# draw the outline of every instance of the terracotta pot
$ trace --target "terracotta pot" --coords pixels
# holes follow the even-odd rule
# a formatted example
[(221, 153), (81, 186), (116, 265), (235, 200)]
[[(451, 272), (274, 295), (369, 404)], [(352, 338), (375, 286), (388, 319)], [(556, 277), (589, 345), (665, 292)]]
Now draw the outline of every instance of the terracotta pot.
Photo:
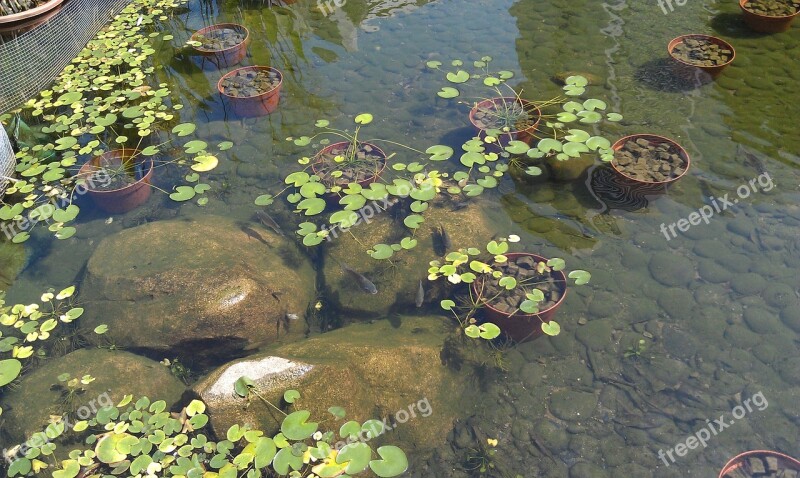
[(192, 35), (191, 40), (198, 41), (200, 36), (205, 35), (216, 30), (227, 29), (233, 29), (245, 34), (244, 40), (235, 46), (220, 50), (208, 50), (197, 47), (193, 49), (199, 54), (209, 59), (211, 63), (221, 68), (233, 66), (241, 62), (247, 56), (247, 48), (250, 42), (250, 37), (249, 30), (242, 25), (231, 23), (222, 23), (213, 25), (200, 29)]
[[(260, 116), (272, 113), (278, 106), (282, 85), (283, 75), (279, 70), (265, 66), (248, 66), (236, 69), (224, 75), (219, 81), (217, 85), (218, 90), (221, 95), (228, 100), (233, 110), (237, 115), (247, 117)], [(280, 79), (278, 85), (272, 89), (254, 96), (246, 97), (236, 97), (225, 94), (222, 85), (223, 81), (232, 76), (244, 71), (273, 71), (277, 73)]]
[(800, 15), (800, 11), (790, 15), (782, 16), (768, 16), (755, 13), (746, 9), (745, 4), (750, 0), (739, 0), (739, 4), (742, 12), (745, 23), (754, 31), (768, 33), (774, 33), (786, 31), (790, 28), (791, 24), (796, 17)]
[(747, 459), (754, 457), (764, 458), (769, 457), (774, 457), (778, 459), (778, 466), (787, 469), (800, 472), (800, 461), (787, 455), (773, 451), (765, 450), (753, 450), (738, 455), (728, 461), (721, 471), (718, 478), (726, 478), (726, 474), (738, 469), (744, 467)]
[[(386, 155), (380, 148), (373, 144), (369, 143), (358, 143), (361, 145), (367, 145), (373, 148), (377, 154), (384, 158), (384, 160), (380, 168), (375, 175), (369, 178), (359, 181), (358, 184), (363, 187), (367, 187), (378, 180), (385, 169), (387, 164)], [(342, 149), (346, 150), (350, 144), (349, 142), (339, 142), (328, 145), (317, 153), (312, 164), (312, 170), (314, 174), (318, 174), (318, 167), (322, 162), (322, 155), (326, 154), (335, 149)], [(326, 184), (326, 187), (330, 187), (330, 184)], [(338, 198), (340, 196), (334, 195)]]
[(679, 154), (683, 159), (686, 166), (682, 174), (674, 178), (665, 181), (657, 182), (650, 182), (638, 180), (628, 176), (619, 169), (616, 164), (616, 160), (611, 160), (611, 165), (623, 182), (629, 186), (641, 186), (649, 190), (663, 186), (665, 188), (685, 176), (689, 169), (691, 164), (690, 158), (686, 150), (673, 140), (666, 137), (649, 134), (634, 134), (622, 138), (612, 145), (612, 149), (616, 151), (620, 150), (627, 141), (643, 138), (653, 143), (661, 144), (662, 143), (668, 143), (678, 150)]
[[(678, 76), (691, 79), (696, 76), (696, 73), (700, 71), (706, 74), (712, 79), (718, 77), (724, 69), (734, 61), (735, 57), (735, 50), (731, 44), (719, 38), (707, 35), (699, 34), (690, 34), (677, 37), (668, 44), (668, 52), (674, 63), (675, 67), (675, 71)], [(729, 49), (732, 53), (731, 57), (725, 64), (714, 66), (700, 66), (680, 60), (673, 55), (673, 51), (678, 44), (682, 43), (686, 39), (698, 39), (707, 40), (724, 48)]]
[[(485, 322), (491, 322), (498, 326), (507, 337), (518, 343), (530, 341), (543, 335), (541, 328), (542, 322), (550, 322), (567, 295), (567, 279), (563, 271), (553, 271), (551, 274), (556, 281), (563, 284), (562, 296), (555, 305), (536, 314), (528, 314), (520, 312), (513, 314), (509, 314), (496, 309), (489, 303), (483, 301), (483, 307)], [(528, 253), (506, 253), (505, 256), (510, 260), (515, 260), (520, 257), (531, 256), (537, 263), (549, 260), (539, 255)], [(482, 281), (477, 280), (471, 285), (473, 295), (481, 300)]]
[(555, 156), (546, 158), (546, 161), (552, 177), (557, 180), (564, 181), (571, 181), (580, 178), (586, 170), (594, 164), (595, 160), (593, 156), (583, 155), (577, 158), (570, 158), (564, 161), (556, 159)]
[[(147, 201), (151, 194), (150, 184), (154, 166), (152, 158), (142, 156), (140, 151), (135, 149), (121, 149), (106, 152), (102, 155), (93, 157), (80, 168), (78, 176), (86, 180), (85, 186), (90, 196), (99, 208), (109, 213), (123, 213), (134, 209)], [(124, 163), (132, 159), (138, 164), (144, 164), (146, 172), (135, 182), (119, 189), (113, 190), (92, 189), (92, 177), (99, 171), (103, 169), (103, 165), (111, 158), (120, 158)]]
[(0, 25), (4, 30), (8, 28), (14, 28), (14, 24), (25, 23), (25, 26), (31, 26), (29, 22), (25, 22), (26, 20), (30, 20), (44, 15), (62, 4), (64, 0), (49, 0), (48, 2), (35, 8), (14, 14), (0, 16)]
[(510, 141), (515, 140), (523, 141), (530, 146), (533, 141), (535, 132), (541, 118), (541, 111), (536, 105), (526, 100), (514, 97), (498, 97), (485, 100), (478, 103), (472, 108), (469, 114), (469, 120), (478, 132), (481, 138), (486, 137), (486, 130), (476, 123), (475, 115), (479, 109), (485, 109), (489, 108), (493, 105), (502, 105), (505, 103), (517, 103), (522, 105), (525, 110), (536, 115), (536, 119), (534, 125), (519, 131), (511, 131), (506, 133), (502, 133), (498, 139), (501, 146), (506, 146)]

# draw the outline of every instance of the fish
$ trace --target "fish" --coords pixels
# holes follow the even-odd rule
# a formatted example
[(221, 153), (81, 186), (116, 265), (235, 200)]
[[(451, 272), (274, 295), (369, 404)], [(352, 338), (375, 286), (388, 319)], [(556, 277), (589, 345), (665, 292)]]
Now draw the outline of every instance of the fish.
[(300, 317), (296, 314), (290, 313), (286, 313), (285, 318), (290, 321), (298, 320), (299, 318)]
[(263, 211), (257, 211), (256, 214), (257, 219), (261, 222), (261, 224), (273, 230), (277, 234), (282, 237), (285, 237), (285, 234), (281, 228), (275, 220), (267, 213)]
[(745, 159), (745, 163), (751, 167), (757, 170), (759, 174), (763, 174), (767, 172), (767, 170), (763, 160), (756, 155), (750, 152), (743, 146), (740, 143), (737, 147), (737, 155), (743, 155)]
[(248, 227), (243, 225), (240, 229), (250, 238), (256, 239), (258, 241), (268, 246), (272, 247), (258, 232)]
[(439, 234), (442, 244), (446, 250), (448, 250), (452, 249), (452, 243), (450, 238), (444, 226), (440, 225), (439, 226)]
[(415, 300), (415, 304), (417, 308), (419, 308), (423, 305), (425, 293), (422, 280), (419, 281), (419, 286), (416, 295)]
[(463, 201), (459, 202), (454, 202), (451, 208), (452, 211), (457, 211), (465, 208), (469, 206), (469, 201)]
[(377, 294), (378, 291), (374, 283), (367, 278), (362, 274), (354, 270), (345, 264), (337, 261), (344, 272), (352, 276), (358, 284), (361, 289), (366, 292), (372, 294)]

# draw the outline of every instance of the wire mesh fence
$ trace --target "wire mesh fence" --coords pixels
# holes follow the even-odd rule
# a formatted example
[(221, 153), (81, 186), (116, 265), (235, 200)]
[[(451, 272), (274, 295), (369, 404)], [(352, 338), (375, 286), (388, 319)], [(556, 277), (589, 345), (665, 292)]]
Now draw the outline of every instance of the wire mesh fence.
[(4, 128), (0, 126), (0, 176), (0, 198), (3, 195), (7, 186), (9, 179), (15, 171), (16, 163), (15, 154), (8, 136)]

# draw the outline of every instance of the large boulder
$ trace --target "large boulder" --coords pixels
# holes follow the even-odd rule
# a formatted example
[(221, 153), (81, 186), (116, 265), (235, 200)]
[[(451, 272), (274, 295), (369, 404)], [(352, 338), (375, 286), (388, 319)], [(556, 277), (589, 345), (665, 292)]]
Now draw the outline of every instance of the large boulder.
[(193, 220), (160, 221), (125, 230), (102, 241), (88, 263), (83, 299), (93, 305), (88, 309), (83, 323), (92, 327), (104, 323), (109, 325), (108, 337), (116, 344), (129, 348), (193, 361), (212, 360), (282, 340), (291, 341), (303, 336), (307, 328), (303, 315), (315, 294), (315, 274), (309, 262), (299, 251), (293, 242), (253, 224), (245, 226), (214, 216)]
[(333, 420), (327, 411), (330, 406), (342, 406), (347, 412), (346, 420), (364, 421), (371, 419), (384, 420), (393, 428), (386, 436), (386, 440), (408, 448), (424, 449), (443, 445), (461, 406), (458, 400), (465, 388), (464, 380), (442, 364), (440, 356), (448, 328), (447, 321), (433, 317), (410, 318), (402, 317), (399, 324), (386, 320), (351, 325), (310, 339), (279, 347), (267, 353), (240, 360), (221, 367), (196, 384), (194, 389), (208, 406), (212, 424), (217, 434), (223, 434), (234, 423), (247, 423), (264, 430), (277, 430), (281, 415), (255, 397), (250, 403), (234, 394), (234, 381), (245, 375), (256, 383), (257, 394), (279, 407), (284, 392), (289, 389), (297, 390), (302, 394), (295, 407), (311, 411), (313, 421), (326, 419), (331, 430), (336, 430), (343, 422)]
[[(365, 245), (370, 246), (381, 243), (393, 244), (410, 235), (410, 231), (398, 220), (393, 217), (393, 209), (383, 212), (378, 210), (372, 211), (375, 216), (352, 227), (348, 233), (340, 232), (328, 242), (323, 272), (327, 297), (337, 308), (350, 315), (372, 317), (386, 315), (389, 311), (413, 308), (420, 279), (428, 289), (427, 276), (430, 261), (439, 258), (443, 248), (436, 232), (441, 226), (446, 230), (452, 244), (451, 250), (469, 247), (483, 247), (495, 234), (502, 235), (508, 231), (508, 227), (500, 227), (492, 221), (505, 215), (495, 215), (494, 219), (483, 206), (481, 200), (472, 200), (468, 206), (454, 211), (447, 202), (432, 205), (424, 214), (425, 220), (416, 231), (414, 238), (418, 240), (417, 246), (410, 251), (398, 251), (392, 259), (393, 264), (383, 260), (375, 260), (366, 254)], [(371, 280), (377, 288), (377, 294), (370, 294), (362, 289), (352, 275), (344, 270), (341, 264), (345, 264)]]
[[(52, 417), (68, 415), (70, 422), (93, 417), (99, 409), (119, 403), (125, 395), (146, 396), (154, 400), (165, 400), (170, 406), (180, 399), (185, 390), (185, 385), (172, 375), (167, 367), (144, 357), (127, 352), (96, 349), (80, 349), (62, 357), (48, 360), (44, 365), (19, 379), (18, 386), (7, 389), (2, 402), (4, 423), (1, 428), (11, 442), (17, 444), (27, 440), (33, 433), (44, 431)], [(59, 380), (59, 376), (65, 373), (76, 379), (89, 375), (95, 379), (89, 383), (78, 385), (74, 393), (68, 393), (64, 382)]]

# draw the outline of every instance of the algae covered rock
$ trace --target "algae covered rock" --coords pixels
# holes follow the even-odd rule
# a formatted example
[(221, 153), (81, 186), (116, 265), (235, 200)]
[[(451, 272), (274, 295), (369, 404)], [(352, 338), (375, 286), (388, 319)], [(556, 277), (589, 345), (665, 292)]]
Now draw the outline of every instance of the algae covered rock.
[(255, 225), (244, 226), (219, 217), (207, 217), (199, 220), (160, 221), (125, 230), (102, 241), (88, 263), (83, 299), (92, 304), (83, 320), (86, 325), (109, 324), (109, 339), (119, 345), (194, 360), (207, 360), (282, 340), (295, 340), (305, 333), (304, 313), (315, 294), (315, 277), (312, 267), (291, 242)]
[[(170, 406), (180, 399), (185, 389), (185, 385), (172, 375), (168, 368), (154, 361), (128, 352), (99, 349), (81, 349), (64, 356), (49, 360), (40, 367), (19, 379), (18, 386), (7, 390), (2, 402), (4, 423), (2, 427), (3, 432), (8, 434), (12, 443), (20, 443), (36, 432), (43, 431), (53, 417), (62, 417), (66, 414), (71, 423), (93, 417), (99, 409), (116, 404), (126, 395), (147, 396), (154, 400), (165, 400)], [(69, 393), (63, 374), (68, 374), (72, 378), (80, 379), (88, 375), (95, 379), (88, 383), (75, 385), (73, 393)]]
[(234, 423), (248, 423), (265, 430), (275, 430), (283, 416), (270, 406), (251, 396), (249, 401), (234, 394), (234, 383), (240, 376), (246, 376), (254, 382), (256, 391), (271, 403), (280, 406), (284, 392), (289, 389), (299, 390), (301, 398), (295, 402), (295, 409), (309, 409), (313, 421), (326, 420), (325, 429), (336, 430), (345, 422), (333, 418), (327, 410), (333, 406), (344, 407), (347, 419), (361, 423), (374, 419), (385, 423), (387, 440), (407, 449), (435, 447), (443, 444), (459, 409), (458, 399), (465, 386), (462, 380), (441, 363), (440, 354), (448, 328), (446, 322), (440, 318), (420, 318), (401, 318), (399, 326), (387, 321), (351, 325), (310, 339), (279, 347), (267, 353), (236, 361), (218, 369), (195, 385), (194, 389), (208, 406), (212, 425), (217, 433), (224, 433)]
[[(493, 223), (489, 214), (476, 199), (466, 207), (454, 211), (449, 205), (432, 205), (424, 214), (425, 220), (416, 231), (414, 238), (419, 242), (413, 250), (395, 252), (391, 265), (388, 261), (372, 259), (366, 252), (369, 246), (380, 243), (395, 244), (411, 234), (410, 230), (393, 217), (393, 208), (378, 214), (368, 222), (364, 221), (350, 229), (351, 234), (339, 232), (328, 242), (324, 270), (324, 280), (328, 299), (338, 308), (347, 314), (369, 316), (384, 315), (393, 309), (413, 307), (420, 280), (428, 288), (427, 273), (429, 262), (443, 255), (443, 245), (439, 235), (439, 229), (444, 227), (450, 240), (450, 251), (467, 247), (480, 247), (488, 242), (499, 231), (508, 231)], [(344, 270), (341, 264), (345, 264), (373, 282), (377, 289), (377, 294), (371, 294), (362, 289), (352, 274)]]

